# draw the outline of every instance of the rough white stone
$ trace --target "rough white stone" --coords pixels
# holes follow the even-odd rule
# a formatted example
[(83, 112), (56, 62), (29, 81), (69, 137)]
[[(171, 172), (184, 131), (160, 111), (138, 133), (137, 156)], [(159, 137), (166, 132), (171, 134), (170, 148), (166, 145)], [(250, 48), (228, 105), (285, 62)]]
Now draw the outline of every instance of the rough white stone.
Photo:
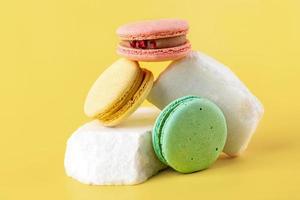
[(67, 144), (64, 164), (67, 175), (85, 184), (102, 185), (138, 184), (144, 181), (165, 167), (156, 157), (152, 147), (151, 130), (153, 126), (155, 119), (159, 113), (159, 109), (153, 108), (140, 108), (124, 123), (114, 128), (104, 127), (96, 120), (87, 123), (74, 132), (74, 134), (68, 139)]
[(207, 98), (216, 103), (223, 111), (225, 115), (228, 127), (228, 135), (226, 144), (224, 148), (224, 152), (232, 156), (242, 153), (246, 148), (263, 114), (264, 110), (262, 105), (259, 101), (247, 88), (231, 70), (222, 64), (210, 57), (200, 52), (191, 52), (188, 56), (180, 60), (172, 62), (162, 74), (158, 77), (148, 98), (149, 101), (161, 109), (163, 108), (172, 101), (180, 97), (188, 95), (195, 95)]

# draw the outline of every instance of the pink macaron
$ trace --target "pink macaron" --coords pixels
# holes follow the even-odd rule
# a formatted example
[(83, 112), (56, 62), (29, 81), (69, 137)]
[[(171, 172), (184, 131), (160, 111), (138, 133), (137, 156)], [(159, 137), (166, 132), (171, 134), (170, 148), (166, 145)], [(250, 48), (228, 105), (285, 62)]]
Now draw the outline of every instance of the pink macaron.
[(191, 48), (190, 42), (188, 41), (186, 37), (189, 28), (188, 24), (185, 20), (173, 19), (162, 19), (158, 20), (153, 20), (143, 21), (127, 24), (122, 26), (117, 29), (117, 34), (121, 40), (118, 46), (117, 51), (118, 54), (132, 60), (141, 61), (159, 61), (174, 60), (179, 59), (185, 56), (190, 52)]

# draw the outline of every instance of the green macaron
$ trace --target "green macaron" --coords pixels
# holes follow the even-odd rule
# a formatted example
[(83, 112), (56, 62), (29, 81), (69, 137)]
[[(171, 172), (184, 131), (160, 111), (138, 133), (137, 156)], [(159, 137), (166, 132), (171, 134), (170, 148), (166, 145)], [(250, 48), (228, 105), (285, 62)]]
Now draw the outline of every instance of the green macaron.
[(227, 129), (225, 117), (219, 107), (208, 99), (202, 98), (195, 96), (185, 96), (173, 101), (169, 105), (164, 108), (156, 120), (153, 130), (153, 147), (156, 154), (160, 161), (181, 173), (190, 173), (208, 168), (208, 167), (214, 163), (222, 151), (227, 137)]

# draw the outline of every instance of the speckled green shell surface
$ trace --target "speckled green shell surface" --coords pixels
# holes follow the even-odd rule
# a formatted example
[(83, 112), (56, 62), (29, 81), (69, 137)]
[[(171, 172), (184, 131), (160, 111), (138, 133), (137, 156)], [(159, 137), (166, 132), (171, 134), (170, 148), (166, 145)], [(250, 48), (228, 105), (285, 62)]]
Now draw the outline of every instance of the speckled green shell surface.
[(209, 100), (195, 96), (185, 96), (174, 101), (164, 108), (156, 121), (153, 131), (153, 146), (156, 154), (161, 161), (179, 172), (185, 173), (189, 173), (205, 169), (214, 163), (222, 151), (225, 144), (227, 133), (227, 129), (225, 117), (219, 107)]

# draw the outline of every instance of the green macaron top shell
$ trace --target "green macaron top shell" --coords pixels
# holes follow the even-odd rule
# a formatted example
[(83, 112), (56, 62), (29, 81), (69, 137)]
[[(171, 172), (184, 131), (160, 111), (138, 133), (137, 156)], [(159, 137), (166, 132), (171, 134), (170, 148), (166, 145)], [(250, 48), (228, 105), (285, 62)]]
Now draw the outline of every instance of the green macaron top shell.
[(205, 169), (214, 163), (222, 151), (225, 144), (227, 133), (226, 121), (224, 115), (217, 105), (206, 99), (195, 96), (187, 96), (178, 99), (170, 103), (161, 113), (157, 119), (153, 131), (153, 146), (156, 154), (161, 161), (179, 172), (185, 173), (189, 173)]

